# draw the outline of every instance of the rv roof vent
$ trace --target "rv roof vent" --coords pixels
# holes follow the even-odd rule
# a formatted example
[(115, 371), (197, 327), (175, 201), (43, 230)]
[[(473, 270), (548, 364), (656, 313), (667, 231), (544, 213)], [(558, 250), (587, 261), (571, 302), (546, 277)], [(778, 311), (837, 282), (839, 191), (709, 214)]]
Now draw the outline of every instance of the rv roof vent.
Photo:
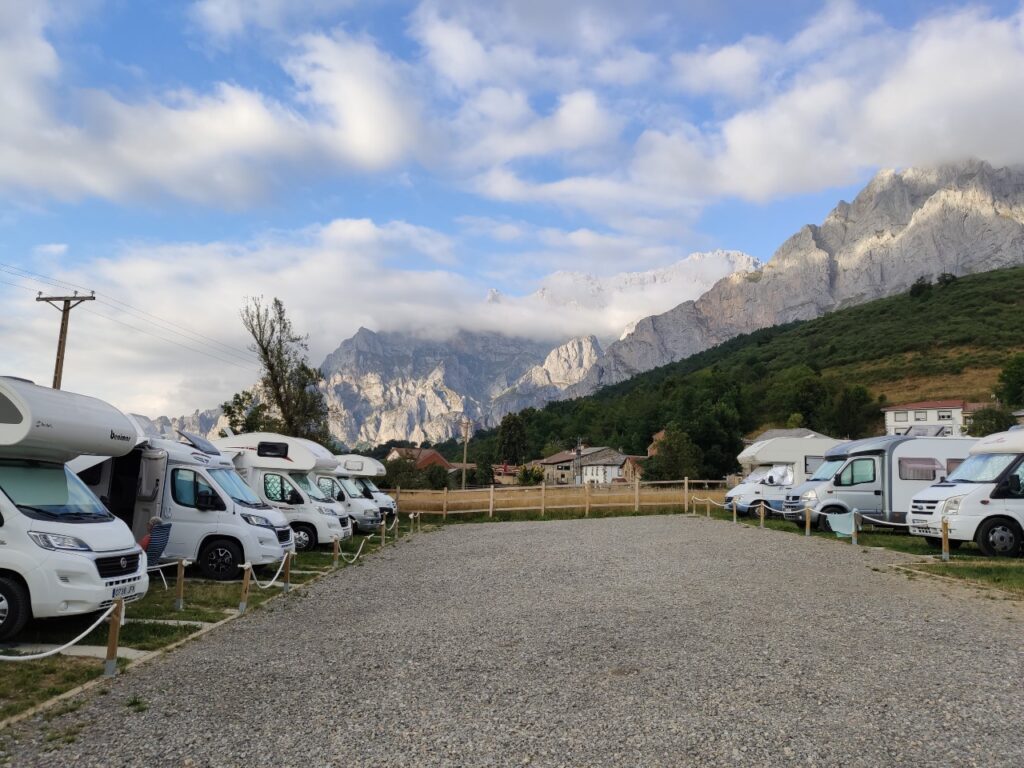
[(189, 432), (177, 430), (179, 435), (188, 443), (198, 450), (205, 454), (215, 456), (220, 455), (219, 450), (204, 438)]
[(277, 442), (259, 442), (257, 448), (257, 455), (261, 457), (286, 459), (288, 456), (288, 447), (287, 443)]

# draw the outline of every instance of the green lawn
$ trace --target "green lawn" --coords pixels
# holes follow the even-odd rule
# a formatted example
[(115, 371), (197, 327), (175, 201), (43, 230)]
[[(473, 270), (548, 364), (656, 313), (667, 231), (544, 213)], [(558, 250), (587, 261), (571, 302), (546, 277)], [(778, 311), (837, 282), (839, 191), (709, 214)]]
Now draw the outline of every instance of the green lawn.
[(101, 675), (103, 670), (101, 660), (59, 656), (28, 662), (4, 662), (0, 676), (0, 719), (14, 715)]
[(985, 560), (980, 558), (973, 561), (955, 560), (945, 563), (932, 563), (917, 565), (914, 569), (930, 573), (965, 580), (999, 588), (1020, 596), (1024, 596), (1024, 560)]

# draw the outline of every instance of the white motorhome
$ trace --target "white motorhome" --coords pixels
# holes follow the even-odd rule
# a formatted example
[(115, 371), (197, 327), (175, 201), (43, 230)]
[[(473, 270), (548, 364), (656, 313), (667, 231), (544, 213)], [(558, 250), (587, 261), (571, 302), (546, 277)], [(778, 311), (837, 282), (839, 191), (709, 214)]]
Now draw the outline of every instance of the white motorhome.
[(335, 502), (322, 494), (316, 484), (316, 472), (333, 472), (338, 463), (330, 452), (313, 442), (277, 434), (260, 432), (234, 435), (212, 441), (215, 447), (230, 458), (240, 475), (261, 500), (282, 511), (294, 533), (295, 548), (303, 552), (321, 545), (331, 545), (334, 539), (344, 540), (351, 537), (352, 531), (347, 515)]
[(843, 442), (832, 438), (811, 435), (804, 437), (778, 437), (754, 443), (741, 452), (737, 458), (741, 466), (752, 468), (749, 475), (738, 485), (727, 492), (725, 502), (731, 506), (734, 501), (740, 514), (759, 514), (759, 508), (763, 505), (767, 514), (779, 514), (783, 512), (786, 495), (793, 486), (804, 483), (824, 460), (825, 453)]
[(338, 474), (350, 477), (361, 490), (364, 497), (376, 503), (380, 512), (390, 524), (397, 513), (397, 504), (395, 499), (389, 495), (382, 492), (376, 485), (374, 478), (383, 478), (386, 474), (386, 468), (381, 462), (373, 458), (354, 454), (336, 456), (339, 462)]
[(131, 415), (136, 431), (133, 450), (125, 456), (109, 459), (82, 457), (68, 464), (97, 496), (104, 498), (110, 511), (131, 527), (136, 538), (142, 538), (152, 517), (158, 517), (171, 524), (170, 537), (163, 555), (166, 559), (187, 559), (196, 562), (205, 577), (217, 580), (238, 578), (240, 564), (266, 565), (280, 561), (285, 550), (293, 547), (292, 531), (283, 513), (258, 498), (239, 476), (230, 460), (204, 438), (180, 431), (181, 440), (163, 436), (146, 416)]
[(149, 585), (146, 558), (125, 523), (110, 513), (64, 463), (80, 455), (121, 456), (131, 451), (136, 430), (125, 414), (95, 398), (37, 386), (24, 380), (2, 377), (0, 381), (0, 609), (0, 640), (17, 634), (29, 618), (70, 616), (104, 610), (116, 597), (131, 601), (144, 597)]
[(975, 541), (985, 556), (1020, 556), (1024, 542), (1024, 430), (1014, 430), (984, 437), (973, 446), (968, 457), (945, 480), (917, 493), (912, 499), (909, 520), (911, 534), (925, 537), (932, 546), (941, 547), (941, 526), (943, 517), (948, 521), (950, 546), (955, 548), (965, 541)]
[(884, 436), (858, 440), (843, 444), (827, 452), (815, 480), (793, 488), (787, 496), (785, 517), (803, 525), (805, 506), (810, 508), (813, 522), (824, 528), (824, 514), (849, 512), (855, 510), (874, 521), (902, 524), (906, 522), (912, 496), (950, 473), (965, 459), (976, 440), (971, 438), (937, 437)]

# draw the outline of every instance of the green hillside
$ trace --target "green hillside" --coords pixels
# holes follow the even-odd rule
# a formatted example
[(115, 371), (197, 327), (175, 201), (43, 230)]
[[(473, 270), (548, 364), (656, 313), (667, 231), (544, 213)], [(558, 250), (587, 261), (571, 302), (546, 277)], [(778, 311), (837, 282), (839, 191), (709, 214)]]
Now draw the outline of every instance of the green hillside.
[[(574, 445), (577, 435), (589, 444), (608, 445), (643, 455), (654, 433), (672, 424), (694, 443), (693, 461), (704, 476), (719, 476), (732, 469), (744, 435), (767, 426), (803, 425), (835, 436), (856, 438), (881, 431), (880, 407), (886, 403), (943, 396), (988, 400), (1006, 357), (1024, 348), (1024, 268), (1011, 268), (918, 287), (912, 292), (837, 311), (816, 320), (776, 327), (741, 336), (705, 352), (604, 389), (588, 397), (521, 412), (526, 434), (525, 458), (536, 458), (553, 447)], [(515, 460), (498, 450), (496, 429), (479, 433), (470, 444), (471, 460)], [(452, 458), (461, 458), (461, 448), (453, 440), (436, 447)]]

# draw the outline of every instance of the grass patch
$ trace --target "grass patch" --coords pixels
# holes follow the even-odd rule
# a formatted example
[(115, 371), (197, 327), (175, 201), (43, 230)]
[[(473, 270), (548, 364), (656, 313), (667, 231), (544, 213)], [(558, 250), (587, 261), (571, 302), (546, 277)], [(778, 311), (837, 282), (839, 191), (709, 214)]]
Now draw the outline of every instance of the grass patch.
[[(172, 583), (170, 590), (163, 590), (162, 585), (152, 586), (144, 599), (127, 606), (127, 618), (214, 622), (224, 620), (230, 611), (237, 610), (241, 595), (241, 581), (215, 582), (187, 579), (184, 586), (184, 611), (174, 611), (175, 590)], [(262, 590), (251, 584), (248, 605), (250, 609), (263, 603), (275, 594), (275, 590)], [(270, 580), (274, 573), (270, 573), (262, 581)]]
[[(120, 646), (141, 650), (155, 650), (170, 644), (198, 630), (200, 625), (193, 624), (175, 625), (148, 623), (126, 623), (120, 630)], [(95, 619), (95, 615), (87, 615), (62, 619), (50, 619), (33, 622), (18, 637), (18, 642), (48, 644), (62, 644), (71, 640), (87, 628)], [(105, 645), (108, 637), (108, 624), (104, 623), (91, 632), (81, 641), (81, 645)]]
[(145, 700), (136, 695), (131, 697), (125, 702), (125, 706), (133, 712), (140, 713), (148, 710), (149, 706)]
[(12, 716), (100, 676), (103, 670), (103, 661), (96, 659), (60, 656), (25, 662), (4, 662), (0, 676), (0, 719)]
[(1024, 596), (1024, 560), (979, 560), (974, 562), (968, 561), (953, 561), (946, 563), (932, 563), (915, 566), (917, 570), (995, 587), (1012, 593), (1018, 596)]

